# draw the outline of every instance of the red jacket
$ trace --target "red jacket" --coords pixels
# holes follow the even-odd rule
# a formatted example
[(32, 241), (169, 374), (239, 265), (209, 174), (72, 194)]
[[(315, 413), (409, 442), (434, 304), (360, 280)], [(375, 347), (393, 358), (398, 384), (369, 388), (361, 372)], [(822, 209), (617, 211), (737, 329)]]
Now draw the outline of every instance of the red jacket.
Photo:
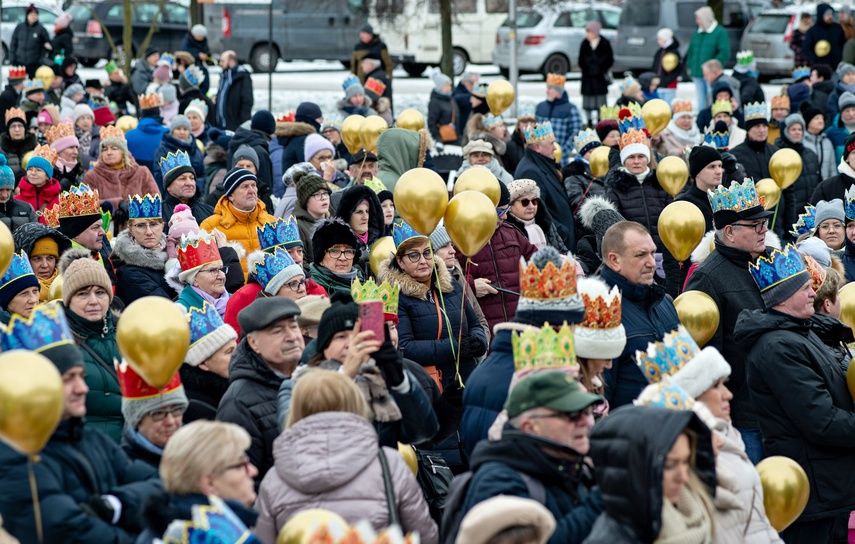
[(37, 213), (40, 223), (45, 224), (43, 213), (46, 207), (49, 209), (59, 202), (59, 195), (61, 191), (60, 182), (52, 178), (42, 186), (37, 188), (29, 182), (24, 175), (19, 184), (19, 192), (14, 198), (18, 200), (29, 203)]
[[(232, 294), (228, 300), (224, 317), (224, 322), (233, 327), (240, 337), (242, 332), (238, 322), (238, 317), (239, 312), (251, 304), (262, 290), (261, 285), (253, 281), (245, 285)], [(308, 295), (321, 295), (327, 297), (328, 295), (325, 289), (314, 281), (309, 279), (306, 286)]]

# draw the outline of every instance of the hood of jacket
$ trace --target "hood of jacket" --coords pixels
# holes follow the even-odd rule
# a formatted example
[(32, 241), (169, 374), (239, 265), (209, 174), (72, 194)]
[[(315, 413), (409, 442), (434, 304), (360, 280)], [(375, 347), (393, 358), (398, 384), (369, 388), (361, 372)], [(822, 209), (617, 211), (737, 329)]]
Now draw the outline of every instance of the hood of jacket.
[[(129, 230), (123, 230), (113, 242), (113, 254), (125, 264), (153, 270), (164, 271), (167, 258), (166, 250), (161, 249), (148, 249), (136, 243), (131, 236)], [(165, 249), (166, 243), (166, 236), (164, 233), (161, 238), (161, 244)]]
[(156, 135), (163, 134), (163, 138), (170, 137), (172, 136), (167, 133), (167, 130), (157, 118), (153, 117), (144, 117), (138, 122), (137, 129), (147, 134)]
[(57, 243), (60, 256), (71, 247), (71, 241), (63, 234), (57, 230), (37, 222), (30, 222), (16, 228), (13, 234), (13, 237), (16, 249), (25, 251), (31, 254), (35, 242), (44, 237), (50, 237)]
[(832, 26), (824, 23), (823, 19), (823, 14), (828, 10), (834, 10), (829, 4), (825, 3), (821, 3), (817, 5), (815, 24), (824, 27)]
[(759, 338), (769, 332), (783, 330), (793, 332), (805, 336), (810, 332), (809, 321), (796, 319), (773, 311), (769, 312), (762, 310), (744, 310), (739, 314), (734, 331), (734, 339), (736, 343), (743, 346), (747, 351), (756, 343)]
[(287, 138), (299, 136), (306, 136), (317, 132), (314, 127), (307, 123), (301, 122), (277, 122), (274, 135), (278, 137), (285, 137)]
[(591, 433), (590, 456), (597, 468), (597, 479), (601, 490), (604, 509), (619, 524), (634, 532), (640, 542), (653, 542), (661, 529), (661, 513), (663, 500), (662, 477), (665, 457), (683, 430), (688, 428), (698, 434), (695, 468), (700, 478), (711, 490), (715, 488), (715, 457), (712, 449), (710, 429), (691, 411), (681, 411), (643, 406), (628, 405), (612, 412), (595, 425)]
[(304, 494), (318, 494), (334, 490), (347, 484), (360, 474), (377, 459), (378, 447), (377, 435), (371, 423), (365, 418), (355, 414), (339, 412), (321, 412), (302, 419), (282, 433), (274, 442), (273, 451), (277, 475), (288, 485)]
[(426, 149), (426, 140), (422, 135), (422, 131), (416, 132), (404, 129), (391, 128), (383, 132), (378, 140), (377, 147), (378, 164), (379, 168), (378, 177), (385, 181), (383, 177), (383, 172), (390, 172), (398, 177), (410, 169), (421, 166), (424, 162)]
[(851, 343), (855, 340), (852, 329), (841, 321), (827, 314), (816, 312), (807, 322), (810, 328), (826, 345), (839, 344), (840, 342)]
[(385, 223), (383, 213), (382, 206), (376, 193), (368, 187), (363, 185), (354, 185), (342, 191), (342, 195), (336, 210), (336, 217), (341, 218), (344, 222), (349, 224), (350, 219), (360, 202), (366, 200), (369, 205), (368, 242), (369, 246), (383, 235), (385, 231)]
[(732, 98), (733, 96), (733, 91), (731, 86), (726, 80), (720, 79), (713, 84), (712, 88), (712, 92), (711, 96), (714, 97), (720, 92), (725, 91), (729, 93)]
[(239, 127), (235, 132), (228, 147), (236, 149), (242, 145), (246, 145), (251, 148), (257, 146), (261, 146), (265, 149), (267, 149), (269, 144), (269, 138), (261, 132), (259, 131)]
[[(420, 300), (427, 300), (428, 287), (414, 279), (403, 271), (398, 264), (394, 256), (393, 256), (381, 262), (378, 269), (377, 279), (388, 280), (390, 283), (400, 285), (400, 293)], [(437, 285), (437, 271), (439, 276), (438, 282), (442, 293), (449, 293), (453, 291), (453, 284), (454, 280), (444, 263), (439, 257), (434, 256), (435, 270), (432, 283), (433, 288)]]
[(205, 156), (203, 160), (204, 165), (207, 166), (213, 164), (226, 164), (227, 160), (227, 150), (222, 146), (211, 142), (206, 148)]

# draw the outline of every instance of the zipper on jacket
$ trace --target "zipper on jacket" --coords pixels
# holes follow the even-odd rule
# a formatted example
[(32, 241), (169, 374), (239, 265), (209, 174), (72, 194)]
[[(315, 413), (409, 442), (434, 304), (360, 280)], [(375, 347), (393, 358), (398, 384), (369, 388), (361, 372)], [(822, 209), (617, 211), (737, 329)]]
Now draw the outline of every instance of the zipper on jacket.
[[(645, 190), (643, 182), (640, 186), (642, 201), (646, 217), (647, 227), (648, 232), (652, 233), (652, 229), (650, 221), (650, 217)], [(657, 234), (658, 236), (658, 229)]]

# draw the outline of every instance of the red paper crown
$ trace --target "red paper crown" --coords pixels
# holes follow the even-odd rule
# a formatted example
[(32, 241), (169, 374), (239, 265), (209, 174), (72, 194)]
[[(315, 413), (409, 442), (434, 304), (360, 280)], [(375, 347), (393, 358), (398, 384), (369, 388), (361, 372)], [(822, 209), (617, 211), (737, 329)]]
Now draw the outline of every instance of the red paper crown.
[(158, 389), (151, 386), (147, 383), (124, 361), (120, 363), (116, 362), (115, 365), (121, 392), (124, 399), (133, 400), (141, 400), (151, 398), (174, 391), (182, 386), (179, 373), (176, 373), (163, 389)]
[(814, 292), (817, 292), (822, 286), (827, 276), (827, 273), (817, 261), (810, 256), (805, 254), (802, 258), (811, 277), (811, 286)]
[(60, 207), (58, 203), (49, 208), (47, 206), (42, 213), (45, 223), (48, 227), (55, 228), (59, 228), (59, 213)]
[(38, 156), (44, 158), (50, 163), (52, 167), (56, 165), (55, 164), (57, 159), (57, 152), (48, 145), (38, 145), (34, 150), (34, 156)]
[(201, 231), (198, 238), (188, 238), (183, 234), (180, 241), (180, 246), (177, 253), (177, 257), (182, 271), (187, 271), (195, 269), (209, 263), (222, 260), (215, 240), (210, 237), (206, 232)]
[(382, 96), (386, 89), (386, 84), (379, 80), (374, 78), (369, 77), (366, 82), (364, 86), (366, 91), (371, 91), (378, 96)]
[(615, 288), (609, 293), (608, 297), (599, 296), (594, 298), (587, 294), (583, 293), (582, 297), (585, 307), (585, 321), (580, 325), (586, 328), (595, 329), (608, 329), (615, 328), (621, 325), (621, 293)]
[(25, 66), (14, 66), (10, 67), (8, 79), (12, 80), (15, 79), (26, 79), (27, 75)]
[(295, 122), (295, 113), (296, 112), (290, 111), (283, 114), (278, 118), (276, 120), (277, 123)]
[(55, 125), (48, 128), (45, 134), (49, 145), (52, 144), (58, 140), (67, 137), (75, 137), (74, 129), (71, 123), (61, 123), (56, 125)]

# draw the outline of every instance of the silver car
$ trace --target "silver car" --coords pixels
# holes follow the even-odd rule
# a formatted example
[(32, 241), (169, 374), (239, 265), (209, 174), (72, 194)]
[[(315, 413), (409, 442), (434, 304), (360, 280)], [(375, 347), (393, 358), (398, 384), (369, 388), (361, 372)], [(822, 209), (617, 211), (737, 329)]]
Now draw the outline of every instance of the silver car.
[[(554, 73), (565, 74), (577, 67), (578, 55), (581, 43), (585, 38), (585, 24), (594, 21), (602, 23), (602, 36), (612, 41), (620, 19), (620, 8), (607, 4), (595, 3), (565, 3), (546, 7), (520, 8), (517, 13), (517, 40), (518, 66), (520, 73)], [(492, 55), (493, 63), (499, 66), (501, 73), (507, 77), (510, 64), (510, 36), (509, 20), (507, 18), (497, 31), (495, 48)]]
[(8, 58), (9, 46), (15, 27), (26, 20), (26, 9), (30, 4), (34, 4), (38, 11), (39, 15), (39, 22), (44, 26), (48, 33), (52, 38), (54, 34), (54, 23), (56, 18), (61, 14), (61, 10), (53, 3), (22, 1), (4, 1), (2, 4), (2, 23), (0, 23), (0, 35), (2, 38), (2, 62), (5, 63)]

